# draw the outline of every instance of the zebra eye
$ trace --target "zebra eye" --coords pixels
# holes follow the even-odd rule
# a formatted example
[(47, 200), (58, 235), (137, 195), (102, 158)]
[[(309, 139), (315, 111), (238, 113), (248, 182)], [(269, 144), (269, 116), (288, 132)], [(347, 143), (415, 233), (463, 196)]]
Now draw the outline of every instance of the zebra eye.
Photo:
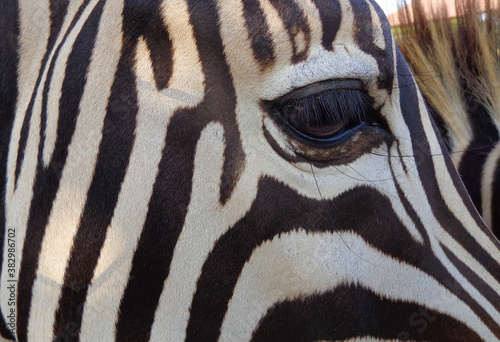
[(291, 93), (278, 100), (275, 108), (291, 133), (301, 139), (309, 140), (318, 143), (324, 142), (329, 143), (337, 141), (364, 124), (375, 124), (378, 114), (373, 107), (373, 101), (363, 89), (361, 82), (353, 80), (343, 81), (337, 81), (301, 89)]

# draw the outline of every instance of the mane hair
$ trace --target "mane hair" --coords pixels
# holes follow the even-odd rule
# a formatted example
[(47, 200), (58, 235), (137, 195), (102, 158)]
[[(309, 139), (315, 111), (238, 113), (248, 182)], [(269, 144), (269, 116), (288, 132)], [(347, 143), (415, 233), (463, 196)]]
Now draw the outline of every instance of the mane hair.
[[(413, 72), (429, 108), (434, 115), (450, 151), (458, 151), (466, 149), (473, 137), (479, 134), (486, 135), (490, 134), (497, 135), (500, 127), (500, 64), (499, 60), (500, 36), (498, 0), (439, 0), (431, 2), (427, 0), (415, 0), (408, 5), (406, 0), (402, 0), (397, 16), (393, 18), (393, 30), (398, 44)], [(394, 18), (400, 23), (394, 27)], [(494, 134), (490, 132), (492, 127), (495, 131)], [(449, 14), (454, 11), (455, 17)]]

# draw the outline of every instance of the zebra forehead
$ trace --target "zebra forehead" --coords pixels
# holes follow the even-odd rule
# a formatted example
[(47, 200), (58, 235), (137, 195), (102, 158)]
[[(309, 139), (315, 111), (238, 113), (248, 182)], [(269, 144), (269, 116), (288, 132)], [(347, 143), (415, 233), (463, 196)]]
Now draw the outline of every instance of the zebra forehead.
[[(392, 47), (389, 27), (383, 14), (375, 6), (368, 2), (352, 1), (326, 1), (318, 0), (293, 2), (279, 1), (218, 1), (218, 18), (224, 51), (234, 79), (245, 83), (249, 87), (263, 89), (269, 92), (268, 97), (275, 95), (277, 87), (282, 92), (329, 77), (338, 78), (352, 77), (364, 79), (367, 83), (376, 76), (392, 79)], [(206, 35), (211, 31), (201, 28), (202, 34)], [(199, 25), (204, 26), (207, 21), (201, 21)], [(278, 84), (274, 82), (287, 82), (288, 84)], [(211, 39), (207, 35), (202, 39)], [(381, 65), (385, 70), (378, 70)], [(210, 34), (217, 36), (220, 32)]]

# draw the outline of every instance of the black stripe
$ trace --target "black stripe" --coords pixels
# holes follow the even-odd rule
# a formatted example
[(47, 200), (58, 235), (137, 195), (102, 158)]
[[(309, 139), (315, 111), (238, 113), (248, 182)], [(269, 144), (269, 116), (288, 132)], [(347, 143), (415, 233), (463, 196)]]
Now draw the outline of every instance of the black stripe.
[[(456, 281), (451, 277), (446, 269), (442, 265), (435, 262), (430, 263), (432, 264), (422, 263), (421, 265), (415, 264), (413, 265), (417, 267), (428, 266), (423, 268), (433, 276), (450, 290), (456, 294), (465, 301), (469, 303), (473, 303), (470, 307), (476, 312), (481, 312), (481, 314), (486, 314), (484, 310), (477, 304), (466, 290)], [(428, 252), (432, 253), (430, 238), (428, 233), (417, 214), (411, 205), (397, 182), (397, 178), (391, 165), (391, 170), (399, 198), (405, 210), (414, 223), (417, 229), (423, 238), (425, 247), (429, 245)]]
[[(48, 96), (53, 75), (57, 60), (59, 56), (59, 52), (67, 38), (69, 32), (66, 32), (62, 42), (56, 49), (53, 57), (50, 62), (42, 94), (42, 103), (40, 125), (40, 145), (43, 147), (45, 143), (46, 133), (47, 116), (47, 112)], [(55, 20), (51, 24), (56, 28), (58, 33), (63, 23), (64, 16), (66, 15), (68, 1), (62, 2), (59, 4), (52, 1), (51, 4), (51, 8), (59, 10), (60, 12), (51, 11), (51, 20)], [(49, 37), (55, 41), (50, 43), (51, 45), (55, 43), (57, 36)], [(30, 117), (32, 114), (30, 112)]]
[[(278, 234), (288, 232), (297, 227), (316, 229), (334, 229), (328, 220), (326, 213), (319, 202), (305, 200), (287, 187), (270, 179), (265, 178), (258, 183), (259, 192), (248, 214), (218, 240), (214, 248), (208, 257), (203, 267), (201, 276), (197, 284), (197, 289), (192, 302), (190, 318), (187, 329), (186, 341), (216, 341), (219, 336), (222, 322), (239, 275), (245, 263), (250, 257), (253, 250), (263, 242), (271, 239)], [(324, 227), (326, 221), (328, 226)], [(341, 196), (341, 200), (346, 199)]]
[(480, 337), (463, 323), (443, 314), (420, 305), (399, 300), (392, 300), (381, 297), (377, 294), (358, 285), (343, 285), (330, 292), (313, 295), (305, 298), (283, 301), (273, 306), (261, 320), (252, 337), (252, 342), (269, 341), (275, 341), (304, 342), (325, 340), (332, 341), (346, 340), (352, 338), (371, 337), (383, 339), (396, 339), (400, 341), (409, 340), (413, 341), (462, 342), (481, 341)]
[(445, 245), (441, 244), (442, 249), (450, 260), (460, 272), (492, 305), (492, 306), (496, 308), (500, 307), (500, 295), (492, 288), (472, 270), (456, 256), (453, 252), (448, 249)]
[(378, 47), (375, 43), (375, 34), (373, 29), (374, 24), (369, 5), (365, 0), (350, 0), (354, 16), (355, 30), (355, 38), (358, 45), (362, 51), (373, 56), (377, 62), (379, 70), (378, 83), (378, 87), (387, 90), (391, 95), (394, 77), (394, 66), (393, 49), (391, 27), (383, 12), (377, 4), (373, 1), (370, 2), (374, 7), (381, 23), (383, 37), (385, 41), (385, 50)]
[[(153, 13), (147, 21), (142, 23), (146, 25), (144, 29), (144, 35), (150, 54), (157, 89), (160, 90), (167, 88), (170, 79), (172, 75), (173, 64), (171, 51), (172, 47), (172, 43), (165, 27), (163, 23), (163, 19), (158, 8), (156, 7)], [(156, 6), (157, 1), (154, 1), (150, 6)], [(141, 16), (143, 22), (148, 16)]]
[(259, 191), (252, 207), (245, 217), (220, 238), (203, 266), (202, 274), (197, 285), (197, 291), (192, 302), (191, 315), (187, 331), (187, 341), (215, 341), (218, 337), (220, 327), (235, 285), (245, 262), (249, 259), (254, 249), (266, 241), (280, 234), (290, 232), (299, 227), (309, 232), (322, 231), (349, 231), (353, 230), (374, 247), (393, 257), (415, 266), (434, 277), (461, 298), (470, 302), (470, 298), (460, 285), (456, 283), (439, 261), (433, 255), (430, 243), (420, 244), (415, 241), (393, 211), (390, 201), (377, 191), (371, 188), (361, 187), (349, 191), (332, 200), (322, 202), (302, 197), (291, 189), (273, 180), (265, 178), (258, 183)]
[(390, 201), (379, 192), (371, 188), (359, 187), (349, 191), (332, 200), (322, 202), (304, 198), (291, 189), (273, 180), (265, 178), (259, 182), (257, 197), (247, 215), (219, 239), (204, 265), (197, 286), (197, 291), (193, 299), (187, 334), (187, 341), (213, 341), (217, 340), (224, 315), (241, 270), (256, 247), (280, 234), (290, 232), (299, 227), (308, 232), (325, 231), (331, 232), (352, 230), (375, 248), (390, 256), (413, 266), (428, 274), (469, 305), (473, 311), (481, 317), (486, 317), (485, 322), (494, 331), (499, 330), (486, 313), (454, 279), (433, 253), (428, 236), (419, 224), (419, 220), (413, 217), (417, 228), (423, 233), (424, 243), (416, 242), (394, 212)]
[[(477, 210), (476, 208), (470, 199), (470, 197), (460, 177), (456, 168), (451, 159), (447, 156), (444, 160), (447, 168), (448, 169), (460, 196), (466, 207), (468, 208), (469, 212), (474, 213), (472, 216), (476, 223), (479, 227), (486, 235), (492, 242), (495, 245), (500, 249), (500, 242), (491, 234), (491, 230), (487, 227), (479, 214), (476, 214)], [(439, 134), (439, 130), (436, 125), (434, 119), (433, 121), (431, 117), (431, 122), (436, 133), (439, 144), (442, 151), (447, 151), (446, 145), (443, 139)]]
[[(3, 257), (6, 228), (6, 215), (5, 211), (6, 191), (6, 175), (8, 150), (15, 113), (16, 100), (18, 95), (17, 70), (19, 59), (19, 47), (18, 43), (19, 33), (19, 9), (16, 1), (0, 1), (0, 106), (0, 275), (3, 264)], [(0, 308), (0, 336), (10, 339), (14, 339), (13, 335), (7, 328), (5, 320)], [(14, 329), (14, 325), (8, 329)], [(10, 315), (7, 311), (5, 316)], [(3, 280), (5, 285), (7, 280)]]
[[(276, 9), (282, 20), (292, 45), (293, 50), (292, 61), (294, 63), (298, 63), (305, 60), (308, 56), (310, 44), (310, 28), (304, 13), (303, 12), (296, 2), (287, 0), (270, 0), (270, 2)], [(304, 51), (299, 51), (297, 41), (300, 33), (302, 33), (306, 44)]]
[(323, 33), (322, 38), (322, 44), (325, 49), (329, 51), (333, 51), (333, 43), (335, 39), (341, 24), (342, 20), (342, 13), (340, 4), (338, 0), (312, 0), (318, 9), (320, 17), (322, 24), (322, 29)]
[[(430, 266), (435, 269), (428, 273), (432, 275), (449, 289), (467, 302), (473, 310), (481, 315), (488, 315), (462, 286), (452, 278), (449, 275), (442, 265), (436, 265)], [(429, 235), (417, 214), (411, 206), (402, 190), (401, 190), (391, 166), (394, 182), (400, 199), (407, 213), (415, 224), (415, 226), (424, 239), (424, 245), (430, 246), (430, 240)], [(463, 265), (461, 261), (453, 255), (453, 262), (462, 274), (471, 280), (471, 283), (475, 285), (484, 296), (495, 302), (499, 298), (490, 287), (468, 269), (467, 266), (461, 267), (457, 264)], [(424, 270), (429, 270), (432, 268), (424, 267)], [(445, 252), (449, 251), (443, 245)], [(427, 266), (424, 264), (414, 266)], [(491, 324), (492, 319), (489, 319)]]
[(50, 51), (54, 45), (62, 27), (62, 25), (67, 14), (67, 9), (69, 4), (69, 0), (50, 0), (50, 25), (51, 23), (49, 39), (47, 46), (48, 46), (47, 50)]
[[(394, 172), (394, 170), (391, 163), (391, 172), (393, 181), (400, 200), (407, 214), (410, 218), (414, 224), (416, 228), (421, 235), (424, 241), (424, 244), (428, 246), (430, 245), (429, 235), (422, 222), (415, 210), (412, 206), (407, 197), (401, 188), (398, 182), (397, 177)], [(390, 158), (394, 157), (390, 155), (392, 149), (388, 148), (388, 157)], [(400, 160), (400, 161), (401, 166), (406, 164)], [(399, 149), (399, 142), (398, 147)]]
[(272, 38), (269, 30), (269, 26), (266, 20), (265, 15), (259, 1), (255, 0), (243, 0), (243, 14), (248, 34), (252, 44), (252, 50), (255, 58), (259, 63), (262, 70), (263, 70), (270, 66), (274, 63), (275, 56)]
[[(79, 34), (67, 62), (59, 107), (60, 114), (58, 119), (57, 136), (53, 157), (48, 167), (43, 169), (42, 154), (44, 144), (39, 144), (38, 164), (26, 234), (26, 240), (23, 248), (18, 287), (18, 341), (27, 341), (27, 331), (28, 319), (32, 296), (32, 289), (35, 279), (43, 238), (53, 202), (55, 198), (68, 152), (68, 146), (74, 133), (76, 123), (79, 110), (79, 105), (86, 82), (86, 75), (97, 29), (97, 25), (93, 21), (99, 18), (99, 5), (93, 12)], [(87, 4), (84, 3), (80, 10)]]
[(225, 60), (222, 41), (219, 30), (219, 20), (215, 1), (199, 1), (193, 0), (189, 2), (190, 21), (193, 27), (203, 72), (205, 76), (205, 98), (197, 108), (177, 111), (173, 116), (169, 124), (163, 153), (148, 210), (146, 221), (133, 259), (131, 273), (120, 306), (116, 334), (117, 341), (145, 341), (149, 338), (156, 308), (163, 288), (163, 284), (168, 275), (174, 248), (184, 223), (188, 205), (190, 201), (196, 144), (204, 127), (211, 121), (220, 122), (224, 127), (226, 144), (223, 177), (221, 181), (221, 201), (227, 200), (232, 193), (245, 159), (235, 118), (236, 96), (229, 68)]
[[(201, 125), (193, 125), (191, 129), (180, 132), (173, 132), (169, 131), (150, 203), (146, 220), (133, 260), (128, 283), (121, 301), (116, 329), (116, 341), (148, 341), (156, 309), (166, 277), (168, 276), (174, 248), (182, 228), (190, 199), (191, 189), (191, 177), (183, 179), (178, 176), (192, 174), (196, 142), (202, 129)], [(186, 119), (192, 119), (196, 113), (190, 115), (182, 115), (172, 118), (169, 129), (184, 124)], [(183, 151), (176, 155), (175, 151)]]
[[(410, 129), (414, 155), (422, 156), (416, 164), (428, 200), (433, 213), (440, 224), (449, 234), (488, 269), (496, 280), (500, 282), (500, 266), (486, 250), (480, 246), (450, 210), (442, 196), (439, 187), (428, 141), (423, 128), (419, 113), (419, 106), (416, 86), (410, 71), (399, 50), (398, 51), (398, 68), (397, 72), (400, 86), (400, 94), (402, 115), (407, 125)], [(438, 137), (441, 151), (451, 178), (463, 202), (467, 207), (470, 214), (485, 233), (489, 235), (492, 242), (499, 246), (499, 244), (482, 221), (473, 206), (447, 153), (443, 141)], [(468, 297), (466, 301), (473, 311), (480, 316), (496, 335), (500, 337), (500, 329), (479, 304), (471, 298), (469, 294), (465, 293), (462, 295)]]
[(483, 213), (482, 202), (481, 187), (483, 176), (484, 167), (488, 157), (489, 153), (493, 150), (494, 146), (490, 140), (484, 136), (476, 136), (469, 145), (463, 155), (458, 166), (458, 171), (463, 182), (471, 199), (479, 213)]
[[(500, 273), (497, 271), (500, 267), (499, 263), (492, 257), (490, 253), (479, 245), (476, 240), (472, 238), (463, 225), (458, 226), (443, 226), (450, 232), (456, 232), (461, 229), (465, 230), (457, 235), (452, 234), (463, 247), (472, 255), (489, 271), (497, 281), (500, 277)], [(496, 247), (500, 249), (500, 243), (494, 236), (489, 228), (485, 224), (477, 212), (463, 184), (460, 180), (458, 173), (447, 153), (444, 157), (446, 166), (456, 187), (461, 199), (472, 216), (479, 228), (485, 233), (487, 237)], [(500, 327), (472, 297), (467, 293), (467, 302), (469, 306), (478, 316), (482, 318), (484, 323), (489, 327), (496, 336), (500, 336)], [(434, 131), (437, 135), (438, 143), (443, 154), (447, 152), (445, 143), (438, 133), (438, 129), (431, 119)], [(473, 283), (473, 285), (481, 289), (486, 289), (479, 283)], [(484, 293), (485, 297), (489, 298), (488, 293)], [(465, 241), (470, 244), (465, 246)]]
[[(414, 155), (418, 156), (416, 166), (423, 181), (424, 189), (430, 202), (434, 214), (442, 226), (462, 245), (479, 260), (483, 260), (490, 270), (499, 270), (494, 272), (496, 279), (500, 282), (500, 266), (470, 235), (449, 209), (440, 192), (431, 155), (430, 148), (420, 119), (419, 106), (415, 82), (407, 65), (399, 49), (397, 62), (402, 114), (407, 126), (412, 128), (410, 132)], [(470, 200), (461, 180), (448, 154), (441, 138), (437, 135), (443, 157), (449, 174), (462, 200), (477, 224), (490, 238), (495, 245), (500, 249), (500, 244), (493, 236), (490, 231), (484, 224)]]
[[(138, 109), (135, 78), (134, 71), (135, 49), (140, 35), (151, 24), (159, 24), (154, 20), (150, 20), (159, 3), (148, 3), (140, 13), (136, 9), (137, 3), (126, 2), (123, 11), (123, 31), (124, 37), (120, 60), (111, 90), (96, 167), (92, 182), (87, 195), (87, 200), (78, 231), (75, 237), (70, 259), (65, 273), (64, 282), (54, 325), (54, 335), (56, 339), (69, 340), (78, 340), (77, 336), (81, 329), (82, 315), (76, 308), (83, 308), (91, 281), (106, 237), (107, 229), (112, 219), (114, 210), (129, 161), (134, 139), (135, 122)], [(96, 18), (91, 21), (96, 28), (100, 19), (96, 13)], [(165, 44), (168, 53), (169, 45)], [(162, 44), (159, 40), (154, 44)]]
[(379, 5), (377, 1), (373, 0), (368, 0), (374, 8), (377, 15), (382, 28), (382, 32), (385, 43), (385, 51), (381, 60), (377, 60), (381, 74), (378, 78), (378, 83), (379, 87), (387, 89), (389, 95), (391, 95), (393, 90), (394, 78), (394, 64), (395, 62), (393, 53), (394, 51), (393, 39), (392, 30), (391, 26), (383, 10)]
[(500, 238), (500, 157), (497, 161), (495, 171), (493, 175), (492, 198), (490, 205), (491, 205), (492, 221), (492, 226), (491, 228), (499, 240)]
[[(30, 123), (33, 112), (33, 108), (38, 88), (39, 88), (48, 58), (53, 48), (67, 13), (67, 8), (70, 0), (50, 0), (50, 23), (51, 23), (49, 36), (44, 56), (41, 63), (38, 76), (35, 87), (33, 91), (31, 99), (27, 109), (21, 130), (18, 152), (16, 163), (15, 176), (14, 181), (17, 186), (17, 180), (20, 172), (28, 137)], [(75, 19), (64, 37), (64, 41), (67, 36), (76, 22)], [(54, 56), (58, 55), (57, 53), (64, 42), (63, 40), (60, 44)], [(51, 61), (51, 65), (55, 63), (56, 57)], [(47, 79), (49, 81), (51, 73)], [(87, 0), (84, 4), (88, 2)]]

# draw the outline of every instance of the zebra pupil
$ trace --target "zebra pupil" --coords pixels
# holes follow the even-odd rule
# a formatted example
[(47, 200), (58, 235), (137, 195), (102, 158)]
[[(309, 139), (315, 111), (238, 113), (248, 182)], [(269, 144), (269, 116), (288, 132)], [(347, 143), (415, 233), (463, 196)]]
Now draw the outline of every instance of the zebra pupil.
[(376, 112), (373, 108), (369, 97), (364, 91), (356, 89), (332, 89), (297, 99), (293, 99), (285, 102), (278, 109), (287, 124), (294, 130), (307, 137), (314, 139), (323, 139), (330, 140), (334, 139), (347, 130), (355, 128), (365, 122), (371, 124), (377, 123)]

